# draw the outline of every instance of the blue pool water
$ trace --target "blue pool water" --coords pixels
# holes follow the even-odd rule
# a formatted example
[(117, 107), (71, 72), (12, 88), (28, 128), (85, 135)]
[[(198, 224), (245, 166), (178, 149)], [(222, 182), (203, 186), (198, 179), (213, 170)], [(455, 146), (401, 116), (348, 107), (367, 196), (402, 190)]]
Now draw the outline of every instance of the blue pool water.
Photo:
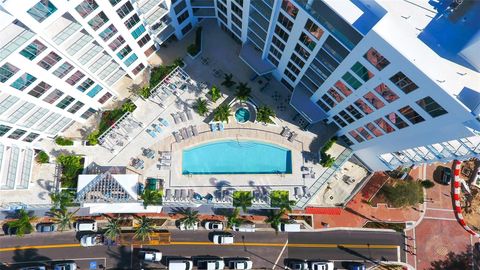
[(235, 113), (235, 117), (238, 122), (240, 123), (244, 123), (248, 121), (250, 117), (250, 113), (248, 109), (244, 108), (239, 108)]
[(204, 144), (183, 150), (183, 155), (182, 174), (263, 174), (292, 173), (292, 168), (291, 151), (285, 148), (263, 142), (242, 140), (240, 141), (234, 140), (227, 140), (223, 141), (217, 141)]

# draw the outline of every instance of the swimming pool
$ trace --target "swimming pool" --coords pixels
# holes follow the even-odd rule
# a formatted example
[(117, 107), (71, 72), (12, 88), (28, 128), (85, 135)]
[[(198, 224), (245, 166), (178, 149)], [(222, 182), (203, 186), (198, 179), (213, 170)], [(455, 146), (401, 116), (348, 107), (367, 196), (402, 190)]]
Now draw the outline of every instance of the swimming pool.
[(183, 150), (182, 173), (185, 174), (263, 174), (292, 173), (292, 164), (291, 151), (287, 149), (275, 145), (257, 141), (249, 140), (224, 140), (222, 141), (217, 141), (204, 144)]

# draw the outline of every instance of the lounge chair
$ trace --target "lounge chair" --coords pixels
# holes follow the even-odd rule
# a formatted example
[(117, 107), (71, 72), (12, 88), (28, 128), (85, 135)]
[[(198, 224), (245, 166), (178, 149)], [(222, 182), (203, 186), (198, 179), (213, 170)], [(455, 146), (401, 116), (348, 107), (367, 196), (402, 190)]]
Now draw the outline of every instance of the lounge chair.
[(153, 124), (152, 123), (152, 127), (159, 133), (163, 132), (162, 131), (161, 127), (159, 125)]
[(185, 122), (187, 120), (186, 117), (185, 112), (182, 111), (177, 113), (179, 116), (182, 122)]
[(294, 187), (294, 196), (296, 199), (300, 199), (301, 197), (300, 187)]
[(215, 132), (217, 129), (217, 125), (214, 123), (210, 123), (210, 127), (212, 132)]
[(223, 131), (224, 131), (224, 127), (223, 123), (218, 123), (218, 130)]
[(156, 136), (155, 132), (149, 129), (146, 129), (146, 131), (151, 137), (156, 138), (157, 134)]
[(189, 138), (187, 133), (186, 128), (182, 128), (181, 130), (180, 128), (180, 133), (184, 139), (185, 139)]
[(182, 139), (179, 133), (175, 131), (174, 133), (173, 131), (173, 135), (177, 143), (179, 143), (183, 140)]
[(253, 201), (256, 202), (260, 202), (260, 192), (258, 190), (254, 190), (253, 193)]
[(174, 199), (175, 201), (179, 201), (181, 198), (180, 199), (181, 193), (181, 191), (177, 189), (175, 189), (174, 192)]
[(180, 123), (180, 119), (179, 119), (177, 114), (173, 113), (171, 114), (175, 124), (176, 124)]
[(305, 197), (307, 198), (311, 197), (311, 194), (309, 190), (306, 186), (303, 186), (302, 189)]
[(185, 189), (181, 189), (181, 199), (182, 201), (186, 201), (187, 199), (187, 190)]
[(193, 137), (194, 136), (193, 132), (191, 128), (185, 128), (187, 133), (189, 137)]
[(281, 133), (280, 134), (281, 136), (286, 137), (290, 136), (291, 132), (290, 134), (290, 131), (288, 127), (283, 127), (283, 129)]
[(194, 193), (195, 194), (193, 189), (189, 189), (188, 192), (188, 196), (187, 194), (188, 200), (192, 201), (194, 197)]
[(187, 109), (185, 112), (186, 112), (186, 117), (187, 115), (188, 120), (192, 120), (193, 118), (191, 111)]
[(199, 134), (197, 129), (195, 125), (194, 125), (190, 126), (190, 127), (194, 136), (197, 136)]
[(288, 141), (293, 142), (298, 135), (296, 132), (291, 132), (291, 134), (288, 139)]
[(161, 118), (159, 118), (159, 122), (164, 126), (166, 127), (169, 126), (169, 122), (165, 119)]
[(166, 189), (165, 191), (165, 195), (164, 197), (165, 201), (170, 201), (172, 198), (171, 189)]

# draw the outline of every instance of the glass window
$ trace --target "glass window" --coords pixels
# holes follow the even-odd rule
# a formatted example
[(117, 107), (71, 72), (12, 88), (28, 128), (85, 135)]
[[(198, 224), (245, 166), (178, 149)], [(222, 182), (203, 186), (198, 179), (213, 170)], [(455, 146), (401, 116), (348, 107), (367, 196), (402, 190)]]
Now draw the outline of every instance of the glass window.
[[(274, 57), (272, 53), (271, 52), (268, 56), (268, 60), (275, 66), (278, 67), (279, 61)], [(272, 46), (271, 48), (273, 48)]]
[(107, 41), (112, 37), (118, 32), (116, 28), (115, 28), (113, 24), (112, 24), (109, 26), (98, 35), (104, 40), (102, 41)]
[(48, 0), (41, 0), (35, 5), (26, 12), (31, 15), (34, 19), (41, 23), (42, 22), (57, 10), (57, 8)]
[(183, 23), (188, 17), (189, 15), (188, 10), (185, 10), (182, 14), (177, 17), (177, 20), (179, 25)]
[(377, 109), (383, 108), (385, 104), (372, 92), (367, 92), (363, 97), (372, 105)]
[(8, 63), (5, 63), (4, 65), (0, 67), (0, 82), (4, 83), (15, 74), (20, 70), (16, 67)]
[(406, 94), (407, 94), (417, 89), (418, 87), (414, 82), (409, 79), (406, 75), (401, 72), (399, 72), (390, 78), (390, 82), (391, 81), (397, 86)]
[(145, 68), (144, 64), (141, 63), (135, 67), (132, 71), (133, 74), (136, 75)]
[(293, 18), (297, 18), (296, 17), (298, 13), (298, 9), (291, 1), (287, 0), (282, 0), (282, 6), (281, 6), (283, 10)]
[(369, 123), (365, 126), (374, 136), (379, 137), (383, 135), (383, 132), (372, 123)]
[(281, 51), (283, 51), (285, 47), (285, 44), (281, 41), (274, 35), (272, 38), (272, 43)]
[(391, 113), (385, 116), (393, 125), (394, 125), (399, 129), (401, 129), (409, 126), (408, 125), (402, 118), (401, 118), (395, 113)]
[(81, 71), (77, 71), (69, 77), (66, 81), (69, 84), (73, 86), (85, 76)]
[(343, 82), (339, 81), (337, 81), (334, 86), (338, 89), (347, 97), (352, 93), (352, 90), (347, 87)]
[(340, 126), (343, 127), (347, 126), (347, 123), (341, 119), (338, 115), (334, 115), (336, 116), (333, 116), (334, 121)]
[(360, 127), (355, 130), (363, 136), (361, 137), (363, 137), (368, 140), (370, 140), (374, 137), (372, 135), (367, 132), (369, 131), (367, 131), (362, 127)]
[(40, 119), (44, 117), (48, 112), (48, 109), (43, 108), (39, 108), (25, 120), (20, 125), (24, 127), (31, 127), (38, 123)]
[(52, 73), (59, 78), (62, 78), (71, 71), (72, 71), (74, 67), (70, 64), (67, 62), (65, 62)]
[(385, 100), (390, 103), (398, 99), (399, 98), (388, 86), (383, 83), (381, 83), (381, 84), (376, 87), (375, 86), (375, 91)]
[(287, 69), (288, 68), (296, 75), (298, 75), (300, 73), (300, 69), (298, 68), (290, 61), (287, 65)]
[(94, 1), (96, 0), (84, 0), (75, 8), (76, 10), (81, 16), (83, 18), (87, 17), (90, 14), (96, 9), (98, 8), (98, 4)]
[(383, 70), (384, 68), (390, 64), (390, 62), (385, 58), (376, 50), (374, 48), (370, 48), (364, 55), (364, 58), (369, 62), (375, 67), (379, 70)]
[(88, 96), (93, 98), (96, 95), (104, 88), (102, 87), (101, 86), (97, 84), (95, 87), (90, 90), (87, 94)]
[[(300, 67), (303, 68), (303, 67), (305, 63), (302, 59), (295, 54), (292, 54), (291, 59), (292, 61)], [(278, 51), (277, 50), (278, 54), (278, 59), (282, 58), (281, 57), (281, 53)], [(276, 54), (275, 56), (277, 56)]]
[(144, 53), (147, 57), (149, 56), (156, 51), (156, 49), (155, 45), (153, 45), (147, 49)]
[(128, 1), (123, 5), (116, 11), (119, 16), (123, 19), (126, 16), (134, 9), (131, 3)]
[(89, 78), (87, 78), (87, 79), (83, 81), (80, 85), (77, 86), (77, 89), (82, 92), (86, 91), (89, 88), (94, 84), (94, 81)]
[(282, 28), (277, 25), (275, 29), (275, 32), (282, 40), (286, 42), (287, 41), (289, 36), (287, 32), (285, 32)]
[(75, 99), (72, 97), (71, 96), (67, 96), (56, 105), (59, 108), (63, 109), (65, 108), (72, 103)]
[(314, 49), (316, 45), (315, 41), (312, 40), (307, 34), (303, 33), (302, 33), (300, 37), (300, 41), (309, 49), (312, 50)]
[(353, 130), (349, 132), (349, 135), (353, 137), (356, 141), (360, 143), (364, 141), (364, 139), (355, 131)]
[(338, 137), (348, 145), (346, 146), (350, 146), (354, 144), (346, 135), (341, 135), (343, 136)]
[(31, 110), (36, 106), (33, 103), (25, 102), (7, 117), (7, 121), (11, 123), (15, 123), (28, 113)]
[(2, 114), (13, 106), (19, 99), (20, 98), (10, 95), (9, 94), (4, 100), (0, 102), (0, 114)]
[(346, 107), (346, 110), (353, 116), (357, 119), (359, 119), (363, 118), (363, 116), (354, 106), (350, 105)]
[(11, 130), (11, 127), (4, 125), (0, 124), (0, 136), (3, 136)]
[(54, 52), (51, 52), (41, 60), (38, 64), (40, 66), (46, 70), (48, 70), (57, 63), (63, 59), (60, 56)]
[(18, 129), (17, 129), (9, 135), (8, 138), (13, 139), (18, 139), (23, 136), (26, 132), (26, 130)]
[(320, 39), (324, 32), (319, 26), (315, 24), (312, 20), (308, 19), (305, 25), (305, 29), (311, 34), (318, 39)]
[(349, 123), (353, 123), (355, 121), (349, 114), (342, 110), (342, 111), (339, 112), (339, 115)]
[(286, 70), (285, 68), (284, 73), (291, 81), (291, 82), (295, 82), (297, 78), (296, 77), (295, 75), (291, 73), (287, 68)]
[(323, 101), (322, 103), (322, 99), (321, 101), (320, 99), (316, 101), (316, 104), (321, 107), (323, 111), (328, 112), (330, 110), (330, 106), (329, 108)]
[(409, 106), (402, 107), (404, 108), (399, 109), (399, 112), (413, 124), (416, 124), (424, 121), (424, 118), (421, 116)]
[(23, 140), (23, 141), (28, 142), (33, 142), (38, 136), (39, 138), (39, 134), (31, 132), (31, 133), (28, 134)]
[(284, 16), (282, 12), (279, 13), (278, 22), (280, 22), (288, 31), (292, 31), (291, 30), (293, 26), (293, 22), (285, 16)]
[(336, 104), (330, 97), (325, 94), (322, 96), (322, 100), (332, 108), (336, 106)]
[(396, 131), (395, 130), (395, 129), (386, 122), (383, 118), (380, 118), (374, 121), (386, 134)]
[(240, 8), (235, 4), (233, 3), (235, 2), (231, 2), (231, 11), (237, 15), (241, 18), (242, 18), (243, 13), (241, 8)]
[(330, 93), (328, 94), (339, 103), (343, 101), (344, 98), (333, 88), (331, 88), (326, 92)]
[(34, 41), (21, 51), (20, 50), (20, 54), (30, 60), (33, 60), (47, 48), (44, 44), (37, 40), (34, 40)]
[(38, 98), (41, 96), (51, 88), (51, 85), (48, 84), (42, 81), (38, 84), (30, 91), (27, 93), (34, 97)]
[(27, 73), (24, 73), (24, 74), (14, 81), (11, 85), (14, 89), (15, 88), (19, 90), (22, 90), (26, 88), (34, 82), (36, 81), (36, 77)]
[(129, 29), (133, 28), (139, 21), (140, 23), (140, 19), (137, 14), (135, 14), (133, 15), (124, 22), (125, 26)]
[(99, 103), (103, 104), (109, 99), (112, 97), (112, 94), (108, 92), (104, 94), (98, 101)]
[(151, 40), (151, 39), (150, 35), (147, 34), (143, 36), (137, 43), (140, 47), (142, 47)]
[(364, 81), (366, 82), (367, 81), (374, 76), (368, 69), (359, 62), (357, 62), (352, 66), (351, 70), (356, 74)]
[(346, 72), (342, 77), (343, 80), (349, 85), (356, 90), (357, 89), (363, 84), (355, 78), (350, 72)]
[(306, 60), (309, 58), (310, 54), (310, 52), (309, 52), (305, 49), (299, 44), (297, 44), (295, 48), (295, 51), (302, 57)]
[(50, 104), (52, 104), (57, 100), (63, 95), (63, 92), (57, 89), (55, 89), (48, 95), (43, 99), (46, 102)]
[(185, 0), (181, 0), (183, 1), (179, 2), (179, 4), (177, 4), (174, 8), (175, 13), (178, 14), (187, 7)]
[(442, 115), (447, 113), (447, 111), (442, 107), (434, 100), (430, 97), (428, 96), (424, 98), (417, 101), (416, 102), (418, 105), (434, 118)]
[(372, 110), (362, 99), (359, 99), (355, 101), (354, 104), (361, 110), (366, 114), (369, 114), (373, 112), (373, 108)]
[(134, 52), (132, 55), (127, 58), (124, 62), (126, 66), (130, 66), (133, 63), (138, 59), (138, 57)]
[(119, 36), (111, 42), (108, 46), (114, 51), (118, 49), (121, 45), (125, 43), (125, 41), (123, 37), (121, 36)]
[(123, 60), (125, 56), (129, 54), (132, 50), (128, 45), (127, 45), (118, 52), (117, 55), (121, 60)]
[(134, 38), (136, 39), (142, 35), (146, 30), (143, 24), (138, 27), (131, 33)]
[(109, 0), (109, 2), (110, 2), (112, 6), (114, 6), (123, 0)]
[(80, 117), (84, 119), (88, 119), (89, 117), (95, 113), (96, 113), (96, 110), (92, 109), (94, 108), (89, 108), (88, 110), (83, 113)]
[(80, 102), (82, 101), (77, 101), (75, 104), (70, 107), (67, 111), (70, 113), (74, 114), (84, 106), (84, 103)]
[(88, 24), (95, 30), (97, 30), (110, 20), (108, 18), (104, 13), (105, 12), (101, 12), (98, 14), (89, 21)]

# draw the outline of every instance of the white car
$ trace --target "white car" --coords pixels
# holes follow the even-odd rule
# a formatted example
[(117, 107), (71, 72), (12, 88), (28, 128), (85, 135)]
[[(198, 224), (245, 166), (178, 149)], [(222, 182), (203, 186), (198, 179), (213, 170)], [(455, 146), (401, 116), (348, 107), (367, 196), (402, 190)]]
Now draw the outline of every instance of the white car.
[(46, 270), (46, 267), (42, 265), (38, 265), (40, 266), (30, 266), (19, 268), (17, 269), (20, 270)]
[(220, 221), (208, 221), (206, 222), (205, 223), (205, 228), (208, 230), (223, 230), (224, 228), (224, 226), (222, 222)]
[(173, 260), (168, 262), (168, 269), (171, 270), (192, 270), (193, 266), (193, 262), (190, 260)]
[(213, 243), (222, 245), (233, 244), (234, 242), (234, 235), (228, 232), (220, 232), (222, 233), (215, 234), (213, 237)]
[(306, 261), (300, 260), (293, 260), (289, 261), (287, 265), (286, 265), (289, 269), (296, 270), (309, 270), (308, 263)]
[(333, 262), (325, 261), (311, 261), (309, 262), (310, 270), (334, 270), (334, 264)]
[(247, 259), (233, 259), (235, 260), (230, 260), (228, 265), (230, 269), (252, 269), (253, 265), (253, 263), (251, 260)]
[(81, 246), (86, 247), (90, 247), (100, 245), (104, 244), (103, 243), (103, 235), (99, 234), (92, 234), (88, 235), (83, 235), (81, 238), (80, 242)]
[(179, 227), (180, 230), (198, 230), (198, 222), (197, 222), (192, 226), (188, 226), (186, 225), (182, 222), (180, 222)]
[(97, 226), (97, 222), (94, 220), (80, 220), (76, 222), (76, 226), (75, 228), (77, 232), (86, 232), (84, 231), (96, 232), (98, 228)]
[(212, 270), (220, 270), (224, 269), (225, 265), (223, 259), (220, 259), (216, 260), (203, 260), (198, 262), (199, 268), (203, 269)]
[(141, 259), (146, 262), (160, 262), (162, 258), (162, 253), (156, 250), (140, 250), (139, 254)]
[(77, 267), (76, 263), (72, 262), (66, 262), (64, 263), (55, 263), (53, 266), (53, 270), (76, 270), (77, 268)]

